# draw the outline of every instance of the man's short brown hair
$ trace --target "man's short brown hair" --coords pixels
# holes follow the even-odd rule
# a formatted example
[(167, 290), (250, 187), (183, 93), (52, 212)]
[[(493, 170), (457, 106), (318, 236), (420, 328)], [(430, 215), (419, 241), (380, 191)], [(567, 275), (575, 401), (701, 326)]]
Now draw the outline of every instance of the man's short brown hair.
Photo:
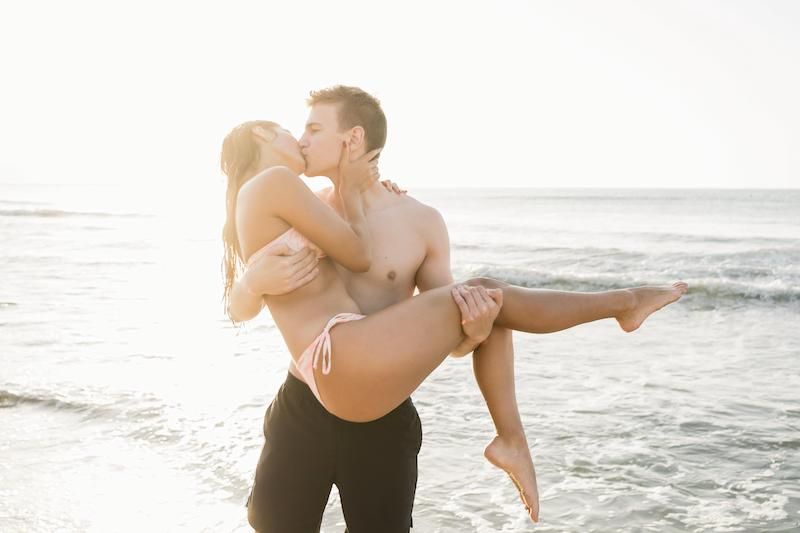
[(311, 92), (307, 102), (309, 106), (323, 103), (340, 104), (338, 115), (340, 129), (347, 129), (357, 126), (364, 127), (366, 151), (384, 147), (387, 133), (387, 124), (386, 119), (378, 99), (359, 88), (347, 86), (338, 85), (331, 87)]

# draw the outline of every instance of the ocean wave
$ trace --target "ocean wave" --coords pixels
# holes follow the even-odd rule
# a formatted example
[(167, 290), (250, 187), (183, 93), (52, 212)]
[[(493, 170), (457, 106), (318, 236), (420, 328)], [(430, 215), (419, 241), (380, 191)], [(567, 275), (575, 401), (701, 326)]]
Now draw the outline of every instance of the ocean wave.
[[(800, 258), (800, 239), (777, 237), (729, 237), (709, 235), (690, 235), (678, 233), (652, 233), (642, 232), (618, 233), (620, 243), (635, 243), (636, 249), (627, 248), (591, 246), (592, 238), (582, 239), (586, 243), (573, 246), (549, 246), (538, 243), (523, 243), (517, 234), (510, 234), (507, 239), (495, 237), (502, 232), (498, 230), (496, 234), (488, 233), (477, 239), (473, 236), (471, 242), (453, 241), (450, 245), (451, 251), (464, 252), (476, 252), (485, 254), (513, 252), (518, 253), (529, 253), (533, 258), (548, 253), (561, 253), (578, 259), (591, 255), (629, 255), (635, 258), (659, 257), (660, 245), (668, 241), (686, 244), (715, 245), (730, 245), (733, 249), (714, 251), (708, 247), (706, 253), (692, 256), (693, 252), (683, 251), (679, 253), (671, 252), (667, 255), (671, 258), (679, 259), (684, 257), (706, 261), (743, 260), (751, 259), (764, 260), (783, 259), (794, 261)], [(643, 236), (646, 240), (640, 241)]]
[[(478, 267), (464, 271), (462, 278), (473, 277), (486, 277), (529, 288), (538, 288), (571, 291), (594, 291), (618, 289), (645, 284), (660, 284), (672, 282), (661, 279), (644, 280), (621, 276), (615, 273), (590, 276), (567, 276), (526, 269), (493, 267)], [(704, 304), (713, 305), (717, 303), (726, 305), (740, 301), (760, 301), (768, 303), (800, 303), (800, 286), (794, 286), (782, 283), (775, 283), (771, 285), (759, 285), (750, 283), (708, 279), (688, 279), (682, 279), (690, 285), (687, 296)]]
[[(56, 264), (66, 266), (79, 268), (84, 267), (134, 267), (152, 265), (158, 264), (157, 261), (146, 259), (120, 259), (92, 260), (74, 259), (56, 255), (21, 255), (0, 258), (0, 264), (15, 265), (34, 265), (39, 266)], [(113, 247), (123, 248), (130, 245), (126, 242), (116, 243)], [(0, 302), (0, 309), (5, 305), (11, 306), (18, 305), (13, 302)], [(130, 246), (132, 248), (140, 243), (131, 243)], [(60, 279), (73, 279), (68, 276)], [(47, 275), (53, 280), (52, 275)], [(147, 247), (145, 243), (142, 247)]]
[(116, 420), (125, 419), (140, 420), (160, 415), (160, 407), (147, 399), (137, 398), (138, 403), (130, 404), (121, 398), (105, 403), (93, 403), (62, 398), (54, 395), (18, 392), (12, 392), (0, 389), (0, 408), (12, 408), (22, 405), (31, 405), (51, 410), (75, 413), (80, 415), (87, 419), (105, 419), (112, 418)]
[(37, 209), (0, 209), (0, 217), (19, 217), (42, 218), (88, 217), (106, 218), (137, 217), (141, 217), (141, 214), (133, 213), (86, 212), (82, 211), (70, 211), (46, 208), (39, 208)]
[(16, 394), (8, 391), (0, 390), (0, 408), (5, 408), (14, 407), (19, 404), (31, 404), (38, 405), (59, 410), (66, 410), (78, 412), (85, 412), (96, 409), (101, 406), (92, 405), (80, 402), (68, 401), (53, 397), (45, 397), (36, 395)]
[[(474, 253), (479, 246), (463, 247), (468, 251), (458, 259), (470, 272), (455, 268), (468, 276), (476, 272), (492, 272), (514, 283), (530, 287), (543, 286), (565, 287), (569, 290), (598, 290), (623, 287), (639, 284), (671, 281), (673, 277), (692, 281), (692, 287), (700, 290), (708, 297), (735, 298), (781, 302), (792, 302), (800, 298), (800, 247), (763, 247), (718, 253), (689, 253), (670, 251), (646, 253), (639, 250), (627, 250), (611, 247), (542, 247), (528, 252), (524, 246), (515, 248), (496, 245), (490, 253)], [(503, 258), (492, 262), (486, 258)]]
[[(543, 257), (552, 256), (577, 261), (599, 257), (606, 257), (639, 262), (648, 261), (673, 264), (679, 262), (692, 264), (698, 262), (710, 265), (736, 265), (747, 266), (748, 264), (773, 265), (797, 264), (800, 260), (800, 239), (763, 238), (743, 239), (712, 238), (708, 240), (698, 237), (695, 244), (710, 243), (713, 239), (715, 244), (737, 244), (746, 249), (723, 251), (706, 251), (702, 253), (670, 250), (662, 251), (654, 247), (634, 249), (615, 247), (601, 247), (589, 245), (563, 246), (546, 246), (505, 241), (455, 242), (451, 244), (451, 250), (458, 252), (478, 253), (477, 257), (484, 258), (511, 253), (521, 256), (529, 255), (531, 259), (539, 261)], [(664, 239), (674, 238), (688, 243), (693, 237), (665, 234)], [(625, 239), (631, 239), (644, 234), (626, 234)]]

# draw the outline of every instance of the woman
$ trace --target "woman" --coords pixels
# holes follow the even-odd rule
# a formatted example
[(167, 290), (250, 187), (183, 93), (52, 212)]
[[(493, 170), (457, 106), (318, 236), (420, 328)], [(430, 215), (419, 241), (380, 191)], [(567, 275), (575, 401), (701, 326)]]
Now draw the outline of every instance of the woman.
[[(289, 348), (300, 375), (326, 410), (347, 421), (369, 421), (383, 416), (407, 398), (462, 340), (460, 305), (469, 303), (485, 307), (495, 316), (497, 325), (522, 331), (540, 332), (534, 312), (537, 292), (484, 279), (472, 279), (462, 286), (434, 289), (369, 316), (362, 315), (333, 266), (332, 260), (355, 272), (370, 269), (370, 239), (359, 191), (375, 179), (378, 171), (370, 159), (376, 150), (351, 163), (347, 132), (342, 133), (343, 145), (338, 193), (348, 221), (342, 219), (312, 193), (299, 178), (305, 164), (296, 141), (288, 132), (271, 122), (253, 122), (237, 127), (227, 136), (222, 149), (222, 169), (228, 175), (227, 220), (224, 232), (227, 298), (242, 262), (254, 259), (256, 253), (287, 242), (292, 249), (305, 245), (315, 248), (319, 259), (319, 274), (312, 282), (288, 294), (266, 298), (267, 305)], [(633, 330), (652, 312), (677, 299), (687, 290), (684, 283), (668, 288), (639, 288), (635, 297), (645, 302), (618, 319), (625, 330)], [(538, 516), (535, 476), (528, 448), (512, 451), (524, 459), (503, 466), (518, 486), (533, 519)], [(268, 240), (254, 239), (253, 225), (259, 225), (259, 234), (269, 234)], [(515, 404), (500, 408), (516, 410)]]

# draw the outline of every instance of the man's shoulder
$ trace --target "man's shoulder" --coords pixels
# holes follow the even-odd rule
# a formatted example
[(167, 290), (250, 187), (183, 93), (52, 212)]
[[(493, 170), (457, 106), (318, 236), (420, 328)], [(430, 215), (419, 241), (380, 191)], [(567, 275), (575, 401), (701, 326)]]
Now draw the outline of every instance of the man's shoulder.
[(397, 198), (397, 209), (395, 212), (398, 217), (403, 223), (404, 227), (411, 229), (422, 239), (428, 244), (440, 242), (442, 238), (447, 235), (447, 229), (446, 224), (439, 210), (409, 195), (405, 194)]
[(410, 216), (414, 216), (416, 220), (418, 220), (424, 224), (444, 222), (440, 212), (436, 208), (425, 203), (409, 195), (403, 195), (404, 206)]
[[(447, 227), (444, 219), (438, 209), (408, 195), (404, 195), (406, 210), (403, 214), (403, 218), (409, 221), (409, 226), (415, 228), (415, 232), (418, 237), (425, 245), (425, 263), (429, 263), (427, 259), (437, 257), (447, 257), (449, 253), (449, 239)], [(435, 270), (441, 266), (435, 260), (432, 264)], [(424, 268), (422, 263), (419, 268)]]
[(428, 205), (408, 194), (394, 194), (392, 198), (392, 207), (403, 211), (407, 215), (428, 217), (433, 216), (439, 212), (433, 207)]

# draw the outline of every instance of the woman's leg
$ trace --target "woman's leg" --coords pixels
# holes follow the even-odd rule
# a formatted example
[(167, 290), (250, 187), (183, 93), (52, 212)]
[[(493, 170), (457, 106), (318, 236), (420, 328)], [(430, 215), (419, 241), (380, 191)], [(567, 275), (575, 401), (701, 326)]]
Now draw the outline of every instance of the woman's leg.
[[(451, 285), (429, 291), (359, 320), (341, 324), (331, 330), (334, 364), (334, 371), (327, 375), (316, 370), (315, 377), (326, 408), (337, 416), (354, 421), (366, 421), (378, 418), (388, 412), (409, 396), (461, 341), (460, 312), (450, 294)], [(517, 427), (521, 429), (513, 385), (513, 352), (509, 349), (499, 361), (487, 359), (478, 363), (481, 387), (487, 391), (486, 398), (497, 427), (514, 434)], [(541, 326), (537, 313), (543, 293), (484, 279), (474, 279), (467, 283), (503, 291), (503, 303), (495, 324), (527, 331), (535, 331)], [(625, 311), (640, 323), (652, 312), (679, 298), (686, 290), (685, 284), (676, 284), (671, 288), (635, 288), (637, 304)], [(532, 518), (538, 518), (538, 494), (535, 490), (535, 475), (531, 464), (527, 474), (524, 459), (510, 465), (499, 457), (501, 449), (495, 446), (488, 450), (487, 457), (513, 475), (521, 486), (530, 505)], [(590, 315), (578, 316), (569, 320), (597, 320)], [(576, 324), (566, 321), (564, 328)], [(487, 372), (484, 363), (489, 363)]]
[(538, 522), (539, 508), (538, 490), (534, 466), (518, 409), (515, 392), (514, 357), (512, 331), (495, 325), (489, 336), (473, 353), (473, 368), (476, 380), (482, 393), (495, 426), (497, 435), (485, 450), (484, 455), (491, 463), (507, 472), (516, 485), (532, 519)]
[(331, 372), (326, 375), (318, 367), (315, 371), (315, 378), (322, 401), (331, 413), (341, 418), (356, 422), (365, 422), (379, 418), (396, 407), (410, 395), (462, 340), (461, 314), (451, 294), (452, 285), (430, 290), (358, 320), (338, 324), (330, 330), (332, 354)]
[(580, 324), (604, 318), (616, 318), (625, 331), (635, 331), (649, 314), (680, 297), (686, 290), (685, 284), (676, 284), (670, 287), (645, 287), (597, 293), (583, 293), (526, 289), (485, 278), (469, 280), (466, 284), (504, 289), (503, 306), (490, 335), (473, 353), (473, 366), (475, 375), (498, 434), (485, 450), (485, 456), (491, 463), (507, 472), (517, 487), (532, 519), (538, 522), (539, 512), (539, 501), (535, 470), (517, 406), (515, 387), (512, 330), (498, 326), (501, 320), (509, 320), (530, 332), (542, 333), (562, 330)]
[[(321, 395), (327, 407), (333, 414), (352, 421), (366, 421), (375, 419), (389, 412), (409, 396), (461, 341), (460, 312), (450, 294), (451, 285), (431, 290), (356, 321), (340, 324), (331, 330), (335, 371), (325, 376), (319, 371), (315, 374)], [(542, 315), (549, 317), (548, 305), (559, 306), (559, 299), (574, 300), (573, 293), (527, 289), (484, 278), (475, 278), (466, 283), (502, 290), (504, 302), (494, 324), (510, 329), (528, 332), (542, 331)], [(649, 314), (678, 299), (686, 290), (686, 284), (677, 283), (670, 287), (642, 287), (628, 290), (634, 297), (634, 304), (614, 317), (634, 330)], [(562, 329), (601, 318), (603, 305), (583, 312), (569, 304), (564, 312), (569, 317), (560, 323)], [(587, 299), (585, 294), (575, 298)]]
[(501, 288), (504, 294), (504, 304), (497, 322), (510, 329), (532, 333), (550, 333), (567, 329), (577, 325), (607, 318), (615, 318), (626, 333), (637, 329), (649, 314), (676, 300), (685, 292), (687, 287), (685, 283), (679, 282), (671, 286), (649, 287), (639, 287), (599, 292), (574, 292), (525, 288), (488, 278), (474, 278), (464, 283), (468, 285), (481, 285), (487, 288)]

